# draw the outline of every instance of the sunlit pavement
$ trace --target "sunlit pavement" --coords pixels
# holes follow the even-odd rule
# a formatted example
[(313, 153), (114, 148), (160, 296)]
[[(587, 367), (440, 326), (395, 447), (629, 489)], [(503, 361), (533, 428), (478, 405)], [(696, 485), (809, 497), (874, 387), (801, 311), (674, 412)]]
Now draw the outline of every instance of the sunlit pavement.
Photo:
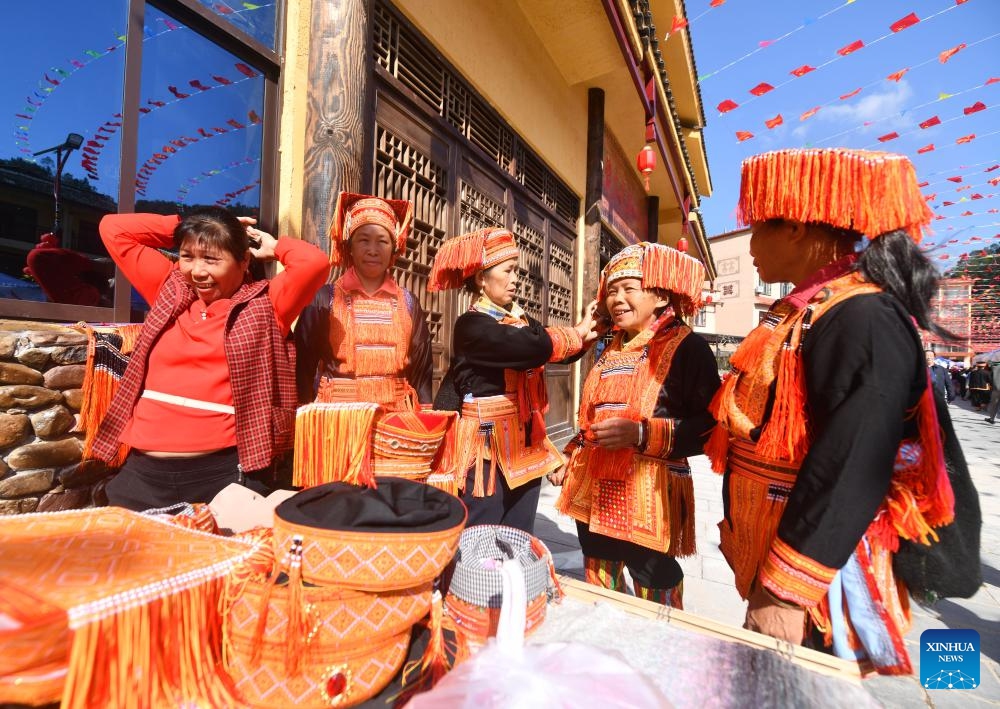
[[(932, 707), (941, 709), (1000, 706), (1000, 536), (1000, 422), (992, 426), (984, 421), (985, 413), (974, 411), (968, 401), (955, 401), (950, 411), (979, 495), (983, 514), (982, 553), (984, 585), (972, 599), (949, 599), (941, 601), (931, 608), (913, 607), (913, 626), (905, 639), (915, 670), (919, 672), (919, 638), (924, 629), (969, 628), (979, 631), (981, 638), (981, 686), (974, 690), (924, 690), (916, 676), (894, 677), (874, 676), (864, 681), (863, 686), (885, 707)], [(742, 626), (745, 606), (733, 587), (733, 575), (718, 549), (719, 538), (717, 524), (722, 517), (721, 477), (711, 472), (706, 457), (691, 458), (695, 486), (698, 554), (680, 561), (685, 571), (685, 610), (737, 626)], [(558, 572), (583, 579), (583, 564), (572, 519), (559, 514), (553, 509), (559, 491), (544, 481), (535, 531), (546, 543), (553, 554)]]

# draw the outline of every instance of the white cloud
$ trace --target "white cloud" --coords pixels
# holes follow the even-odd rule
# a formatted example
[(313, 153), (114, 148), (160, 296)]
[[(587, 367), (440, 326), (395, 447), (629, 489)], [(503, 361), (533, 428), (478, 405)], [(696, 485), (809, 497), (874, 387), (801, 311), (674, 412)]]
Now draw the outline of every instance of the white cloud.
[[(814, 118), (830, 123), (837, 123), (849, 129), (854, 127), (863, 132), (878, 130), (882, 131), (887, 128), (904, 129), (911, 126), (912, 122), (900, 113), (914, 92), (907, 81), (901, 81), (890, 85), (886, 91), (870, 93), (859, 98), (835, 105), (824, 107)], [(863, 126), (867, 122), (871, 122), (871, 126)]]

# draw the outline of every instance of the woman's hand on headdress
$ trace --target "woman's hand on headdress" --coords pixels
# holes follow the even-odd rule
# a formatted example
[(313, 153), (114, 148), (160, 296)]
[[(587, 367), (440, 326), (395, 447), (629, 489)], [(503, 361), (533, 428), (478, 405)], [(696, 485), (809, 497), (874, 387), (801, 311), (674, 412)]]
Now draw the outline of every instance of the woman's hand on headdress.
[(588, 304), (584, 311), (583, 317), (574, 327), (581, 338), (585, 347), (592, 343), (600, 337), (607, 331), (608, 327), (597, 315), (598, 307), (598, 301), (595, 299)]

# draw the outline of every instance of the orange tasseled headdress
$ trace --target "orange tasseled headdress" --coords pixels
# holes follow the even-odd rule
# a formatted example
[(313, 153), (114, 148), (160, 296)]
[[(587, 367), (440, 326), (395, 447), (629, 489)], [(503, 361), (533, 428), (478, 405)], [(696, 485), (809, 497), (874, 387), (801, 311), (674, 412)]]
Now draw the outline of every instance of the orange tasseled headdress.
[(769, 152), (748, 158), (743, 163), (738, 219), (743, 226), (776, 218), (792, 219), (804, 222), (817, 222), (859, 232), (871, 238), (896, 230), (905, 230), (918, 244), (933, 215), (919, 189), (914, 166), (906, 156), (889, 153), (839, 148), (824, 149), (791, 149)]
[(607, 284), (623, 278), (640, 278), (645, 289), (660, 288), (680, 296), (682, 309), (686, 314), (692, 314), (702, 305), (702, 293), (706, 276), (704, 265), (696, 259), (666, 245), (642, 242), (625, 247), (613, 257), (602, 272), (598, 295), (600, 301), (606, 298)]
[(439, 250), (435, 258), (429, 280), (428, 291), (435, 291), (458, 288), (462, 286), (466, 279), (481, 271), (492, 267), (506, 260), (518, 258), (519, 254), (515, 239), (511, 232), (500, 228), (487, 228), (447, 240)]
[(341, 192), (336, 203), (331, 231), (331, 262), (335, 265), (351, 265), (348, 244), (351, 235), (355, 229), (367, 224), (375, 224), (387, 229), (394, 241), (394, 249), (397, 254), (405, 251), (412, 220), (413, 206), (411, 202), (406, 200), (388, 200), (372, 196), (345, 192)]

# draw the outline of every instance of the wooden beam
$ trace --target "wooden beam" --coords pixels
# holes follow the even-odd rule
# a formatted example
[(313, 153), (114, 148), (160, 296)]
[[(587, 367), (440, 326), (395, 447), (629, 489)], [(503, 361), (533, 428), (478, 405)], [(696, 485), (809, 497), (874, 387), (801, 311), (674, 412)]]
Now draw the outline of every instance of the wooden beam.
[(366, 109), (370, 104), (371, 78), (368, 45), (371, 0), (322, 0), (312, 2), (311, 39), (309, 54), (309, 83), (306, 133), (308, 144), (305, 152), (304, 171), (302, 238), (329, 251), (329, 233), (334, 206), (339, 190), (361, 191), (365, 160)]

